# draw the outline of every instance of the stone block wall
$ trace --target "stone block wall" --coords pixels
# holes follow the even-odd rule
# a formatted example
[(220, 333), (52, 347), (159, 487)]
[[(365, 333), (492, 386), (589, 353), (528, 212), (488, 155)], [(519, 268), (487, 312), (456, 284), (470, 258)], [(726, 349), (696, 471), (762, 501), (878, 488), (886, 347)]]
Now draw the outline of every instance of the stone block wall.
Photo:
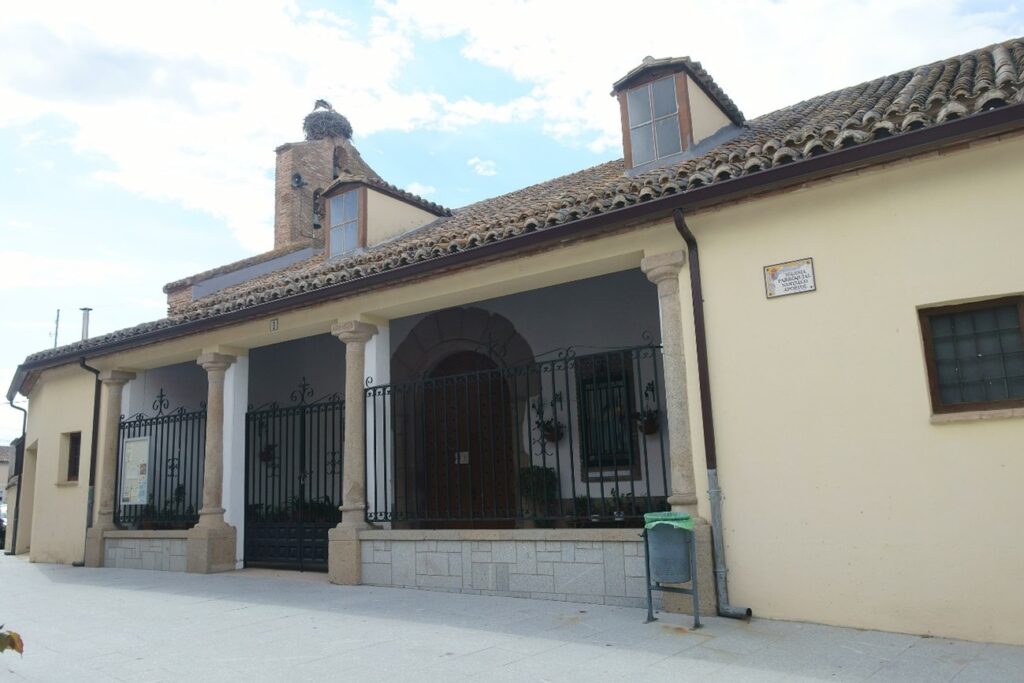
[(185, 538), (106, 538), (104, 542), (104, 566), (109, 567), (186, 572), (187, 542)]
[(455, 538), (421, 539), (386, 538), (386, 532), (377, 532), (361, 542), (363, 584), (372, 585), (429, 589), (455, 592), (640, 607), (646, 607), (645, 570), (642, 540), (546, 540), (541, 538), (472, 540), (473, 532), (465, 533), (471, 538), (461, 538), (450, 532), (443, 534)]

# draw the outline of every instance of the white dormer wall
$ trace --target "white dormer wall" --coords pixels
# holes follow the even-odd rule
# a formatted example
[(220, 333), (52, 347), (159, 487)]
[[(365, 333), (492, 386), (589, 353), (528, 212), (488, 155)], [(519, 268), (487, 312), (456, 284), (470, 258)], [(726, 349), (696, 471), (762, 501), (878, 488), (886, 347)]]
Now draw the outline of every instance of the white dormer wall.
[(370, 247), (398, 236), (406, 232), (423, 226), (435, 220), (438, 216), (417, 207), (377, 191), (371, 188), (366, 189), (366, 246)]
[(687, 74), (687, 90), (688, 102), (692, 131), (692, 144), (696, 145), (732, 123), (731, 121), (695, 81)]

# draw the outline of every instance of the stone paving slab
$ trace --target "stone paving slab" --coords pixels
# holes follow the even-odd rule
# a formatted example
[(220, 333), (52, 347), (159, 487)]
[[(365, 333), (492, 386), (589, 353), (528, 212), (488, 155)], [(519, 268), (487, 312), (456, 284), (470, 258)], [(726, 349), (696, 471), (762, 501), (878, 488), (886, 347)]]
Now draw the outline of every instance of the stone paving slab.
[(591, 681), (597, 680), (708, 681), (1024, 681), (1024, 648), (757, 619), (749, 623), (709, 617), (704, 628), (691, 632), (688, 617), (663, 613), (657, 623), (644, 625), (643, 609), (390, 588), (332, 586), (324, 575), (252, 570), (212, 576), (124, 569), (91, 569), (28, 563), (24, 558), (0, 555), (0, 621), (24, 635), (27, 655), (0, 654), (0, 680), (148, 681), (381, 680)]

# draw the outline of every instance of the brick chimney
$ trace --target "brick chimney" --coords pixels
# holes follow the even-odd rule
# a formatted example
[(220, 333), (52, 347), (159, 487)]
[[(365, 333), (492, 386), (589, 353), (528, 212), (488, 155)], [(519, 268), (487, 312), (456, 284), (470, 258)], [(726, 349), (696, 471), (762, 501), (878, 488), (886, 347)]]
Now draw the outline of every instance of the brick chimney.
[(325, 100), (317, 100), (314, 109), (304, 120), (305, 141), (285, 144), (276, 149), (277, 156), (275, 182), (275, 219), (274, 248), (278, 249), (301, 244), (323, 244), (323, 230), (314, 228), (314, 224), (319, 228), (319, 217), (323, 208), (316, 205), (318, 196), (343, 170), (376, 178), (380, 178), (363, 160), (351, 142), (352, 128), (347, 119), (336, 111)]

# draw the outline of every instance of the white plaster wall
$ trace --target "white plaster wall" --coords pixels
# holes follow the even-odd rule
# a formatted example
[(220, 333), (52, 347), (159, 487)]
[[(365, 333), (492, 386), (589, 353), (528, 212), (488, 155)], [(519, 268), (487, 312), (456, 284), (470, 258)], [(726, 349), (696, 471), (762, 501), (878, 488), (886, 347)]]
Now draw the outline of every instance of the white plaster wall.
[(725, 126), (729, 125), (731, 121), (707, 95), (695, 81), (687, 76), (687, 90), (691, 120), (693, 139), (693, 143), (697, 144), (709, 137)]
[(236, 568), (243, 567), (244, 552), (245, 496), (245, 417), (247, 409), (249, 374), (249, 359), (245, 356), (239, 356), (226, 372), (224, 392), (224, 439), (223, 444), (224, 462), (222, 499), (225, 510), (225, 521), (237, 529), (236, 546)]
[(136, 372), (136, 376), (124, 389), (122, 403), (124, 416), (129, 416), (141, 413), (149, 416), (157, 414), (153, 404), (162, 388), (169, 404), (166, 413), (185, 407), (189, 412), (198, 410), (207, 397), (207, 383), (205, 371), (196, 362), (187, 362)]
[(295, 391), (303, 377), (313, 387), (314, 399), (335, 392), (344, 393), (345, 361), (344, 344), (330, 334), (322, 334), (273, 345), (252, 349), (249, 356), (249, 403), (256, 407), (275, 401), (283, 405), (292, 405), (291, 392)]
[[(373, 411), (366, 411), (367, 461), (372, 464), (366, 470), (366, 494), (370, 510), (383, 509), (384, 501), (394, 500), (394, 439), (384, 438), (387, 425), (374, 419)], [(391, 373), (390, 362), (391, 348), (389, 323), (377, 323), (378, 333), (367, 342), (365, 353), (364, 385), (382, 385), (390, 383)]]

